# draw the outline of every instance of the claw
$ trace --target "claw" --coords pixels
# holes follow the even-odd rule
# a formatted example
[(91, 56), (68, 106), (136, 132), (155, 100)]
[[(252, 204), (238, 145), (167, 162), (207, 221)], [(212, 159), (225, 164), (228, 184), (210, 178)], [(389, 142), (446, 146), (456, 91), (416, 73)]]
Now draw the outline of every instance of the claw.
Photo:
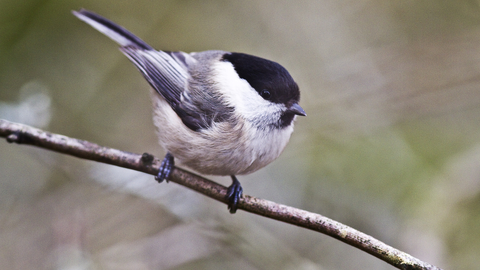
[(236, 213), (236, 211), (238, 207), (238, 203), (243, 194), (243, 189), (240, 183), (234, 175), (231, 175), (232, 180), (232, 184), (228, 187), (226, 196), (228, 203), (228, 208), (232, 214)]
[(167, 153), (165, 157), (162, 161), (161, 165), (159, 169), (159, 172), (157, 176), (155, 176), (155, 179), (160, 183), (162, 183), (165, 179), (168, 183), (168, 178), (169, 178), (174, 166), (174, 158), (172, 154), (168, 153)]

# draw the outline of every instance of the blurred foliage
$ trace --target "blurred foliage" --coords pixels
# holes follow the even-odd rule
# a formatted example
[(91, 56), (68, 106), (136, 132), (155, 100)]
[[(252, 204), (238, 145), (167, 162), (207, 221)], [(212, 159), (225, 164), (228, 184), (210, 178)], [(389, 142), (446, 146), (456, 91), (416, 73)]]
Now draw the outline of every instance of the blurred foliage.
[[(71, 15), (71, 10), (87, 8), (119, 23), (158, 49), (193, 51), (216, 49), (249, 53), (277, 61), (287, 68), (300, 85), (302, 93), (301, 104), (309, 116), (298, 120), (291, 141), (278, 161), (251, 175), (239, 177), (246, 193), (322, 214), (354, 227), (412, 255), (443, 268), (478, 269), (480, 210), (480, 12), (479, 1), (284, 1), (180, 1), (2, 0), (0, 4), (0, 117), (132, 152), (164, 154), (157, 144), (151, 118), (148, 85), (113, 42)], [(156, 184), (153, 177), (25, 146), (10, 145), (0, 140), (0, 268), (7, 269), (394, 269), (372, 256), (322, 235), (241, 212), (231, 216), (224, 206), (174, 184)], [(230, 184), (227, 177), (210, 177), (224, 184)]]

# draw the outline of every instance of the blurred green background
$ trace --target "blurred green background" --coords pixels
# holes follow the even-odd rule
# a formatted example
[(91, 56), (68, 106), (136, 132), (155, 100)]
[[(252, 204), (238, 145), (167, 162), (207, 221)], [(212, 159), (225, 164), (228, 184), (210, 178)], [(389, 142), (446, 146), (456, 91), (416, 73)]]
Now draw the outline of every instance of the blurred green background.
[[(279, 160), (253, 174), (240, 177), (245, 193), (322, 214), (360, 230), (425, 261), (447, 269), (479, 269), (480, 231), (480, 1), (380, 1), (376, 0), (268, 1), (185, 1), (0, 0), (0, 118), (32, 125), (50, 131), (137, 153), (150, 152), (160, 157), (165, 155), (157, 144), (152, 123), (148, 85), (136, 69), (117, 49), (117, 45), (72, 15), (71, 10), (87, 8), (119, 23), (158, 49), (192, 51), (216, 49), (249, 53), (279, 62), (289, 70), (302, 90), (301, 104), (309, 116), (297, 119), (295, 133)], [(150, 176), (26, 146), (11, 145), (0, 139), (0, 269), (395, 269), (370, 255), (323, 235), (242, 212), (230, 216), (225, 206), (172, 183), (159, 185)], [(226, 186), (230, 183), (229, 177), (210, 177)]]

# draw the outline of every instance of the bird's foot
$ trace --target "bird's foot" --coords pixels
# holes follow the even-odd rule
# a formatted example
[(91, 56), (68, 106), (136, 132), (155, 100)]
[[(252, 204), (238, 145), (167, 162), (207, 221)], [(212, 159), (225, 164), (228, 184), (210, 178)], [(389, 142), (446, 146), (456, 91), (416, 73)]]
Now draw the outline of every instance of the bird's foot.
[(238, 203), (243, 194), (243, 189), (240, 183), (234, 175), (231, 176), (232, 180), (232, 184), (228, 187), (227, 192), (226, 198), (228, 202), (228, 208), (232, 214), (236, 213), (237, 207), (238, 207)]
[(174, 167), (174, 158), (172, 154), (169, 153), (168, 152), (162, 161), (161, 166), (160, 166), (158, 175), (154, 178), (160, 183), (162, 183), (165, 179), (168, 183), (168, 178), (169, 178), (172, 171)]

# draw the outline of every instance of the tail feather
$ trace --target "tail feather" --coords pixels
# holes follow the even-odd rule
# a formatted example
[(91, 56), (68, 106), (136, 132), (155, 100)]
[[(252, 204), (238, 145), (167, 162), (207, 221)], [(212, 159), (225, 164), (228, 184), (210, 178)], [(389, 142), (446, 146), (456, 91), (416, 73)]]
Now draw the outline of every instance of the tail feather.
[(73, 14), (80, 19), (107, 36), (119, 44), (124, 47), (129, 46), (138, 48), (146, 50), (154, 50), (152, 47), (136, 36), (127, 30), (113, 22), (107, 19), (88, 10), (83, 9), (79, 11), (72, 11)]
[(187, 102), (182, 94), (186, 88), (189, 75), (188, 70), (188, 66), (197, 62), (194, 58), (188, 54), (181, 52), (173, 52), (157, 51), (140, 39), (122, 27), (92, 12), (83, 9), (79, 11), (73, 11), (73, 14), (83, 21), (112, 39), (122, 46), (120, 50), (132, 61), (149, 83), (156, 91), (172, 108), (187, 127), (194, 131), (207, 127), (207, 121), (204, 120), (204, 116), (191, 109), (195, 104), (187, 106), (183, 103)]

